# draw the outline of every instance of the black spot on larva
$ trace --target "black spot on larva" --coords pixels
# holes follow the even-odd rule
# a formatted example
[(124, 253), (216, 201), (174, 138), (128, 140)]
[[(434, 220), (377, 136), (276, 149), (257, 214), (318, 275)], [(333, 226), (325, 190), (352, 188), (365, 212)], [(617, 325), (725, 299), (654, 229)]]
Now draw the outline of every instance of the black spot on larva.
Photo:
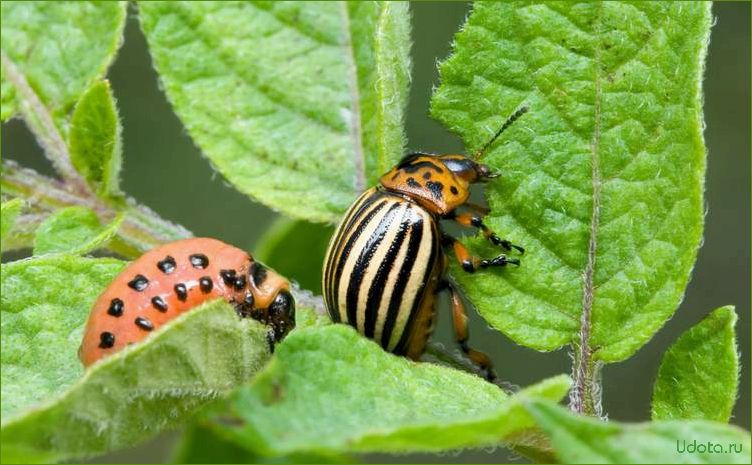
[(110, 332), (105, 331), (100, 334), (100, 339), (99, 348), (105, 349), (112, 348), (115, 343), (115, 335)]
[(440, 182), (428, 181), (426, 185), (432, 194), (435, 199), (439, 200), (443, 198), (443, 184)]
[(422, 187), (420, 183), (416, 181), (414, 177), (408, 177), (406, 181), (408, 186), (414, 188), (420, 188)]
[(168, 255), (165, 258), (157, 263), (159, 270), (166, 274), (170, 274), (175, 270), (176, 266), (175, 260), (172, 256)]
[(456, 186), (451, 186), (450, 189), (451, 193), (455, 195), (459, 194), (458, 193), (458, 190)]
[(198, 254), (193, 254), (189, 256), (190, 263), (195, 268), (203, 269), (207, 267), (209, 263), (209, 260), (207, 256), (203, 254), (197, 253)]
[(132, 280), (128, 282), (128, 286), (137, 291), (140, 292), (147, 288), (149, 282), (147, 278), (141, 274), (137, 274)]
[(184, 283), (179, 283), (174, 286), (174, 290), (179, 300), (185, 302), (187, 298), (187, 289)]
[(252, 279), (255, 286), (258, 287), (265, 281), (267, 274), (267, 270), (264, 266), (257, 262), (254, 262), (251, 266), (250, 272), (249, 273)]
[(137, 317), (135, 320), (135, 324), (140, 328), (147, 331), (150, 331), (154, 329), (153, 323), (148, 319), (144, 317)]
[(107, 311), (108, 314), (115, 317), (119, 317), (122, 316), (124, 309), (124, 303), (120, 298), (115, 298), (111, 300), (110, 305)]
[(168, 309), (167, 303), (165, 301), (161, 296), (156, 296), (151, 299), (152, 306), (156, 309), (162, 312), (166, 312)]
[(236, 270), (231, 269), (227, 269), (225, 270), (220, 270), (220, 277), (224, 283), (224, 284), (228, 286), (230, 285), (234, 285), (237, 273)]
[(200, 288), (203, 293), (208, 293), (212, 290), (213, 286), (213, 283), (210, 277), (206, 276), (199, 278), (199, 284)]
[(432, 174), (431, 173), (427, 171), (422, 175), (423, 179), (427, 180), (431, 179)]
[(253, 294), (249, 292), (247, 292), (244, 297), (244, 304), (251, 306), (253, 305), (255, 300)]
[(247, 282), (246, 278), (244, 275), (240, 275), (235, 278), (233, 285), (236, 290), (241, 290), (246, 287)]

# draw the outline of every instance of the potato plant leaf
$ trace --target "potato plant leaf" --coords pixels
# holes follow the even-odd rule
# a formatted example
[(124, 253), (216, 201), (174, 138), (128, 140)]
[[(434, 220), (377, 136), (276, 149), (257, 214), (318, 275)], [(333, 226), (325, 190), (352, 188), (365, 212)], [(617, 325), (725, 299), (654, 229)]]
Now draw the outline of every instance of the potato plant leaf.
[(265, 327), (250, 319), (239, 320), (233, 308), (223, 301), (210, 302), (173, 320), (140, 344), (134, 345), (96, 364), (85, 373), (76, 355), (84, 324), (94, 299), (125, 263), (112, 259), (90, 259), (64, 255), (52, 255), (2, 265), (2, 430), (2, 462), (46, 462), (91, 456), (135, 444), (181, 422), (196, 409), (252, 376), (267, 360), (269, 353)]
[(68, 207), (57, 212), (43, 221), (37, 229), (34, 241), (34, 255), (39, 255), (51, 253), (68, 253), (76, 255), (82, 255), (107, 245), (109, 241), (115, 237), (124, 218), (124, 214), (120, 215), (107, 225), (102, 226), (95, 212), (85, 207)]
[[(67, 133), (65, 118), (79, 98), (94, 80), (104, 75), (119, 46), (126, 17), (126, 2), (60, 2), (50, 3), (27, 1), (2, 2), (2, 44), (3, 62), (2, 87), (3, 121), (19, 112), (27, 116), (25, 107), (36, 104), (35, 99), (47, 109), (63, 134)], [(26, 118), (30, 125), (38, 124), (39, 120)]]
[(271, 363), (247, 386), (235, 392), (226, 402), (226, 407), (210, 417), (216, 430), (224, 437), (261, 455), (285, 455), (293, 453), (380, 452), (438, 451), (496, 444), (533, 428), (533, 423), (519, 400), (539, 396), (558, 401), (568, 391), (569, 379), (565, 376), (551, 378), (510, 397), (496, 386), (474, 375), (428, 363), (417, 363), (385, 352), (377, 345), (343, 324), (296, 330), (279, 346)]
[(336, 222), (353, 199), (402, 155), (404, 143), (402, 124), (409, 82), (409, 14), (406, 2), (146, 2), (139, 4), (141, 22), (156, 67), (168, 97), (191, 136), (215, 166), (238, 190), (295, 218), (321, 222)]
[(218, 432), (207, 426), (200, 423), (195, 423), (188, 426), (183, 433), (174, 451), (171, 462), (185, 464), (225, 463), (229, 464), (238, 463), (254, 463), (258, 464), (269, 463), (282, 465), (287, 464), (316, 463), (316, 464), (357, 463), (353, 458), (344, 455), (334, 454), (325, 455), (319, 454), (292, 454), (287, 456), (270, 458), (258, 455), (246, 448), (240, 446), (222, 437)]
[(686, 332), (668, 349), (663, 358), (654, 388), (652, 407), (652, 420), (689, 419), (702, 419), (728, 422), (736, 399), (739, 379), (739, 356), (736, 345), (734, 328), (737, 318), (733, 306), (726, 306), (715, 310), (699, 323)]
[(108, 81), (101, 79), (88, 88), (77, 104), (72, 116), (69, 140), (71, 159), (74, 166), (88, 183), (92, 190), (102, 198), (108, 199), (120, 197), (119, 176), (121, 165), (121, 127), (113, 94)]
[[(487, 321), (519, 343), (542, 351), (574, 342), (596, 361), (615, 362), (629, 357), (653, 335), (674, 312), (683, 295), (702, 235), (705, 158), (703, 135), (701, 80), (711, 20), (710, 3), (660, 2), (633, 3), (617, 2), (559, 3), (479, 2), (455, 41), (453, 55), (439, 67), (442, 83), (432, 99), (432, 115), (462, 137), (470, 154), (479, 149), (510, 114), (524, 104), (530, 110), (487, 151), (483, 160), (503, 175), (486, 185), (485, 194), (492, 210), (486, 222), (495, 232), (527, 248), (520, 267), (467, 275), (455, 267), (453, 275)], [(480, 256), (493, 256), (501, 252), (478, 237), (466, 242)]]
[(562, 463), (610, 463), (617, 464), (642, 463), (750, 463), (750, 434), (735, 426), (700, 420), (670, 421), (660, 421), (648, 423), (628, 424), (613, 421), (605, 422), (575, 414), (548, 401), (537, 399), (528, 402), (528, 408), (540, 427), (549, 435), (556, 455)]
[(321, 293), (321, 285), (322, 267), (329, 241), (334, 231), (332, 226), (325, 225), (281, 217), (265, 232), (253, 249), (259, 260), (270, 266), (283, 275), (297, 282), (302, 288), (310, 290), (319, 296)]
[(83, 370), (76, 352), (82, 336), (82, 329), (90, 308), (98, 294), (126, 263), (112, 259), (86, 259), (69, 256), (59, 255), (24, 260), (2, 264), (2, 288), (0, 304), (2, 331), (2, 384), (2, 421), (52, 396), (57, 390), (71, 385), (81, 376)]
[(24, 204), (23, 200), (19, 199), (13, 199), (6, 202), (3, 202), (1, 206), (1, 212), (0, 219), (1, 223), (0, 232), (0, 242), (3, 251), (5, 249), (5, 243), (6, 237), (11, 231), (19, 214), (20, 214)]

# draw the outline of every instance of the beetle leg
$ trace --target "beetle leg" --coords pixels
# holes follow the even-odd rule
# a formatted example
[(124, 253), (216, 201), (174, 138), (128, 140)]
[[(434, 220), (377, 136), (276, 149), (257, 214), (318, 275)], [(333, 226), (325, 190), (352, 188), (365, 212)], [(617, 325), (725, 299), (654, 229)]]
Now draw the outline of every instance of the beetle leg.
[(502, 239), (495, 233), (487, 227), (483, 221), (481, 216), (465, 212), (467, 213), (453, 214), (446, 218), (454, 221), (463, 226), (468, 227), (474, 227), (480, 229), (486, 238), (488, 240), (493, 244), (501, 247), (508, 251), (515, 249), (522, 254), (526, 251), (523, 247), (513, 244), (508, 240)]
[(486, 268), (490, 266), (505, 266), (508, 264), (520, 265), (519, 259), (511, 259), (503, 254), (490, 259), (480, 259), (471, 255), (468, 249), (459, 241), (455, 238), (445, 234), (442, 240), (445, 246), (451, 245), (454, 251), (456, 257), (464, 270), (469, 273), (473, 273), (477, 268)]
[(468, 319), (464, 305), (459, 295), (451, 282), (445, 280), (444, 287), (448, 290), (451, 302), (453, 324), (456, 340), (460, 348), (473, 363), (478, 366), (486, 379), (492, 382), (496, 377), (492, 367), (492, 363), (489, 357), (484, 353), (476, 350), (468, 346), (467, 342), (469, 337), (468, 324)]

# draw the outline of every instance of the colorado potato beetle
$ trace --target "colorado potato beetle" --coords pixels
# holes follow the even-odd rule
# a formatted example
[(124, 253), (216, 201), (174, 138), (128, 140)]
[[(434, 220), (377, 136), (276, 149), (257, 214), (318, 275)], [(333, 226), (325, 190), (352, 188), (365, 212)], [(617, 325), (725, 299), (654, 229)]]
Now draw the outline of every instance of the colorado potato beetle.
[(87, 368), (96, 361), (144, 338), (151, 332), (181, 314), (204, 302), (221, 297), (233, 304), (239, 316), (253, 318), (269, 326), (269, 341), (272, 348), (274, 342), (282, 339), (295, 323), (295, 304), (289, 289), (288, 281), (256, 261), (244, 251), (212, 238), (192, 238), (165, 244), (146, 253), (130, 264), (116, 277), (95, 302), (90, 314), (78, 355)]
[[(333, 322), (349, 324), (365, 336), (379, 343), (385, 350), (417, 360), (423, 353), (434, 327), (438, 292), (446, 290), (450, 296), (455, 337), (461, 349), (484, 373), (490, 381), (495, 377), (490, 359), (487, 355), (468, 346), (468, 332), (466, 311), (454, 285), (446, 276), (448, 262), (443, 249), (452, 248), (463, 269), (470, 274), (480, 268), (520, 264), (519, 260), (502, 254), (486, 260), (473, 257), (461, 242), (442, 231), (439, 220), (452, 220), (463, 226), (479, 228), (490, 242), (508, 251), (524, 252), (523, 248), (499, 237), (484, 224), (482, 217), (488, 213), (488, 209), (468, 202), (471, 184), (488, 181), (498, 176), (487, 166), (476, 161), (506, 129), (528, 109), (523, 107), (512, 115), (473, 158), (463, 155), (437, 155), (418, 153), (407, 155), (393, 168), (381, 177), (379, 185), (364, 192), (347, 211), (330, 241), (322, 276), (325, 305)], [(458, 208), (463, 206), (472, 211), (459, 213)]]

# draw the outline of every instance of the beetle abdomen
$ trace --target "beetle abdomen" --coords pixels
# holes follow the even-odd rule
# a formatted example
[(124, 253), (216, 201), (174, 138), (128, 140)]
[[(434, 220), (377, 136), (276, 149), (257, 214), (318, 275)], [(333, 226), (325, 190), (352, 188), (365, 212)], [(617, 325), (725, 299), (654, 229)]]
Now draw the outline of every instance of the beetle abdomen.
[(436, 221), (433, 216), (416, 203), (403, 197), (374, 188), (366, 192), (354, 203), (335, 233), (329, 246), (323, 277), (324, 296), (329, 313), (333, 321), (350, 324), (362, 334), (381, 344), (385, 349), (398, 354), (406, 353), (413, 325), (427, 289), (434, 287), (426, 285), (440, 273), (440, 238)]

